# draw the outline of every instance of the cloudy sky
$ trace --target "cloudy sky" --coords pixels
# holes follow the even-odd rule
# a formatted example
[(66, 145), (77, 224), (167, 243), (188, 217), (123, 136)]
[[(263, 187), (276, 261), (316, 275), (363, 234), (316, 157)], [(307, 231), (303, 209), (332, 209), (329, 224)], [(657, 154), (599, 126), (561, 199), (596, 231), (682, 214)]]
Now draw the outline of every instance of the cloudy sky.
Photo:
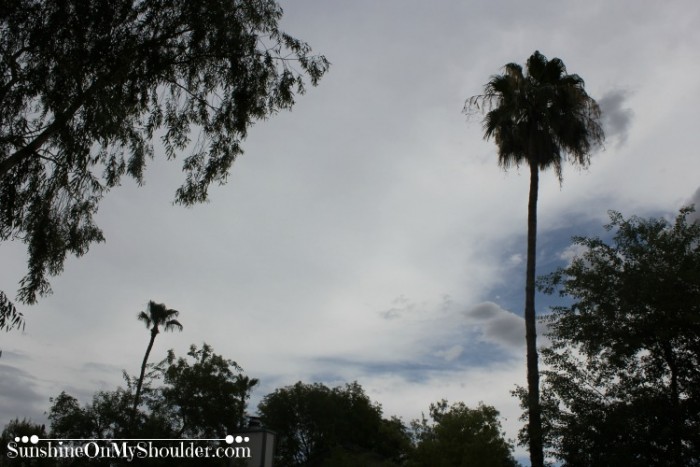
[[(480, 119), (462, 114), (464, 102), (507, 62), (524, 62), (535, 50), (564, 60), (569, 72), (580, 74), (604, 111), (608, 140), (586, 172), (567, 165), (561, 188), (553, 172), (542, 174), (540, 184), (538, 274), (566, 264), (572, 234), (602, 235), (608, 209), (644, 216), (670, 216), (695, 196), (700, 202), (697, 111), (700, 107), (699, 4), (693, 0), (660, 3), (655, 1), (517, 2), (385, 0), (284, 1), (284, 30), (308, 42), (333, 63), (318, 87), (299, 98), (293, 109), (254, 126), (225, 186), (212, 188), (210, 203), (189, 209), (171, 205), (174, 193), (183, 178), (177, 163), (153, 160), (141, 189), (128, 180), (106, 197), (97, 216), (108, 242), (93, 247), (85, 257), (68, 259), (64, 273), (51, 282), (56, 293), (25, 311), (26, 332), (3, 333), (0, 339), (0, 424), (19, 416), (43, 422), (49, 399), (64, 390), (86, 402), (97, 389), (112, 389), (121, 383), (121, 369), (136, 375), (150, 334), (135, 317), (151, 299), (181, 311), (182, 333), (159, 335), (151, 359), (159, 361), (170, 347), (183, 356), (190, 344), (207, 342), (219, 353), (238, 362), (249, 376), (261, 379), (250, 409), (265, 393), (300, 380), (335, 385), (357, 380), (386, 413), (409, 421), (438, 399), (491, 404), (501, 411), (508, 437), (515, 438), (519, 425), (518, 403), (509, 394), (516, 384), (525, 384), (523, 293), (528, 169), (504, 171), (497, 166), (495, 143), (483, 141)], [(0, 244), (0, 290), (15, 291), (27, 265), (23, 244)], [(538, 302), (541, 313), (554, 299), (542, 296)]]

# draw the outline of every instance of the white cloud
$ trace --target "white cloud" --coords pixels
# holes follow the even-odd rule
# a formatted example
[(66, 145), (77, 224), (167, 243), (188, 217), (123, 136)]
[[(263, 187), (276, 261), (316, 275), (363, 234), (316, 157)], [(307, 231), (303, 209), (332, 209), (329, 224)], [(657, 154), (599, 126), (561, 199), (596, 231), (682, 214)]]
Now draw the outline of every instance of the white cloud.
[(559, 253), (558, 257), (562, 260), (566, 261), (569, 266), (575, 258), (582, 256), (587, 250), (585, 246), (578, 244), (571, 244)]
[(452, 346), (447, 349), (438, 351), (434, 354), (443, 358), (447, 361), (453, 361), (460, 356), (461, 356), (464, 351), (463, 346), (457, 344)]
[(517, 266), (523, 263), (524, 259), (523, 260), (523, 255), (519, 253), (518, 253), (511, 255), (508, 259), (508, 263), (512, 266)]

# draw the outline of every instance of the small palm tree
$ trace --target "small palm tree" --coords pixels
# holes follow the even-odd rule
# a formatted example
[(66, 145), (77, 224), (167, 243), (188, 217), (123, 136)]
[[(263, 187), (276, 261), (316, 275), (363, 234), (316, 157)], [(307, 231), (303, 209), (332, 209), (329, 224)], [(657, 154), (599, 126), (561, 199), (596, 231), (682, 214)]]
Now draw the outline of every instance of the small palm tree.
[(577, 74), (567, 74), (564, 63), (558, 58), (549, 60), (537, 50), (528, 60), (525, 75), (520, 65), (513, 63), (505, 65), (503, 74), (493, 76), (485, 86), (484, 94), (471, 97), (465, 105), (465, 111), (489, 109), (483, 121), (486, 139), (494, 138), (498, 148), (498, 163), (505, 169), (525, 163), (530, 167), (530, 182), (528, 206), (527, 264), (524, 320), (526, 327), (528, 398), (528, 431), (531, 463), (533, 467), (541, 467), (544, 463), (541, 412), (539, 397), (539, 378), (536, 339), (535, 293), (535, 267), (539, 171), (553, 167), (558, 178), (562, 183), (562, 166), (567, 153), (572, 163), (587, 167), (590, 161), (590, 152), (604, 141), (604, 133), (600, 123), (600, 110), (596, 102), (585, 92), (583, 80)]
[(175, 319), (179, 314), (179, 311), (166, 308), (165, 304), (159, 304), (149, 300), (147, 312), (142, 311), (137, 315), (138, 320), (143, 321), (148, 329), (150, 329), (150, 339), (142, 364), (133, 404), (132, 427), (136, 415), (140, 397), (148, 359), (156, 337), (159, 333), (161, 328), (166, 332), (171, 331), (176, 329), (182, 331), (183, 327), (180, 322)]

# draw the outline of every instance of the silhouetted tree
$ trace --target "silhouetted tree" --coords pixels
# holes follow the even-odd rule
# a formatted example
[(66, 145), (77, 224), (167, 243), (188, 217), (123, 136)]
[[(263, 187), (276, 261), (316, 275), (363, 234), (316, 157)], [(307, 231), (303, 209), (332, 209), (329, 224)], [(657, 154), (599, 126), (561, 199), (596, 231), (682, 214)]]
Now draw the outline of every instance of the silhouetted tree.
[(179, 315), (179, 311), (173, 309), (169, 309), (163, 304), (159, 304), (149, 300), (147, 312), (142, 311), (137, 315), (138, 320), (143, 321), (148, 330), (150, 328), (150, 340), (142, 363), (133, 403), (133, 414), (136, 415), (138, 405), (149, 356), (152, 349), (155, 338), (159, 334), (161, 326), (165, 332), (177, 329), (181, 331), (184, 327), (175, 318)]
[(471, 409), (461, 402), (449, 406), (445, 399), (429, 407), (430, 422), (424, 417), (420, 420), (413, 420), (412, 425), (416, 446), (407, 463), (408, 467), (518, 467), (512, 455), (512, 447), (504, 438), (499, 419), (499, 413), (494, 407), (481, 404), (475, 409)]
[(215, 354), (210, 346), (205, 343), (200, 350), (192, 344), (187, 355), (193, 360), (192, 364), (186, 358), (177, 358), (172, 350), (168, 352), (163, 371), (164, 385), (161, 391), (162, 403), (172, 411), (174, 422), (172, 427), (177, 437), (200, 438), (222, 438), (244, 427), (244, 416), (248, 398), (253, 387), (258, 383), (258, 379), (250, 378), (242, 374), (242, 370), (235, 361), (226, 359), (220, 355)]
[(575, 237), (583, 252), (568, 266), (540, 279), (540, 285), (548, 294), (558, 290), (568, 305), (554, 307), (552, 314), (545, 317), (552, 346), (543, 350), (543, 358), (548, 367), (543, 373), (543, 397), (548, 420), (548, 437), (552, 452), (568, 466), (699, 466), (700, 459), (700, 223), (688, 223), (689, 208), (681, 209), (673, 224), (663, 219), (624, 218), (619, 213), (610, 212), (611, 222), (606, 228), (617, 230), (610, 243), (597, 238)]
[[(233, 361), (224, 358), (213, 351), (212, 347), (204, 343), (200, 349), (192, 344), (186, 358), (177, 358), (171, 349), (168, 353), (168, 357), (152, 367), (144, 379), (143, 385), (142, 402), (137, 409), (137, 417), (132, 416), (132, 386), (136, 379), (124, 374), (128, 388), (118, 388), (113, 391), (99, 391), (93, 397), (91, 403), (83, 405), (74, 397), (63, 392), (52, 400), (48, 415), (51, 425), (51, 437), (76, 439), (89, 438), (107, 441), (111, 439), (128, 437), (139, 438), (173, 439), (182, 437), (199, 438), (213, 447), (221, 445), (207, 440), (233, 434), (242, 427), (247, 403), (252, 388), (257, 384), (257, 380), (243, 375), (241, 368)], [(174, 465), (202, 465), (202, 459), (178, 459), (176, 464), (169, 458), (137, 459), (139, 465), (165, 466)], [(104, 458), (100, 459), (70, 459), (71, 465), (113, 465), (115, 459)], [(209, 459), (207, 465), (228, 465), (221, 461)]]
[(528, 201), (527, 258), (525, 310), (529, 420), (529, 447), (532, 467), (542, 467), (544, 461), (542, 443), (541, 417), (539, 403), (539, 378), (536, 340), (535, 295), (535, 268), (539, 171), (553, 167), (561, 183), (563, 162), (567, 154), (572, 162), (585, 167), (589, 164), (591, 151), (604, 139), (598, 104), (585, 92), (584, 81), (577, 74), (567, 74), (564, 63), (558, 58), (549, 60), (537, 51), (528, 59), (525, 73), (520, 65), (513, 63), (506, 64), (503, 74), (493, 76), (484, 88), (484, 94), (471, 97), (465, 105), (465, 111), (480, 109), (488, 110), (483, 121), (486, 139), (494, 138), (498, 148), (498, 162), (505, 169), (525, 163), (530, 167), (530, 185)]
[[(51, 291), (48, 277), (60, 274), (67, 254), (84, 255), (92, 243), (105, 240), (93, 217), (103, 196), (126, 174), (142, 184), (147, 161), (154, 156), (154, 141), (160, 141), (168, 160), (188, 151), (182, 162), (186, 178), (174, 197), (177, 203), (191, 205), (205, 200), (211, 183), (224, 183), (251, 125), (283, 109), (291, 109), (296, 96), (304, 93), (307, 78), (315, 86), (330, 66), (325, 57), (312, 55), (310, 46), (278, 29), (283, 11), (276, 1), (220, 0), (177, 1), (165, 0), (65, 0), (5, 0), (0, 12), (0, 241), (20, 240), (28, 246), (28, 271), (19, 286), (18, 301), (29, 304)], [(15, 316), (6, 301), (0, 301), (0, 315), (11, 321)]]
[(55, 465), (54, 459), (34, 458), (30, 459), (14, 456), (20, 446), (27, 446), (27, 443), (14, 441), (18, 437), (26, 436), (30, 437), (34, 435), (43, 438), (47, 437), (44, 425), (35, 424), (26, 419), (21, 420), (15, 419), (7, 423), (0, 436), (0, 466), (3, 467), (47, 467)]
[(52, 437), (73, 439), (78, 438), (110, 439), (126, 437), (129, 430), (132, 394), (121, 388), (114, 391), (99, 391), (93, 395), (91, 403), (82, 408), (77, 399), (63, 391), (55, 398), (51, 399), (51, 405), (48, 415), (51, 425)]
[(384, 420), (380, 405), (373, 404), (360, 385), (356, 382), (332, 389), (320, 383), (308, 384), (299, 382), (294, 385), (279, 389), (263, 398), (258, 408), (263, 425), (277, 433), (276, 463), (289, 467), (302, 466), (395, 466), (404, 460), (410, 447), (410, 442), (404, 426), (399, 419)]

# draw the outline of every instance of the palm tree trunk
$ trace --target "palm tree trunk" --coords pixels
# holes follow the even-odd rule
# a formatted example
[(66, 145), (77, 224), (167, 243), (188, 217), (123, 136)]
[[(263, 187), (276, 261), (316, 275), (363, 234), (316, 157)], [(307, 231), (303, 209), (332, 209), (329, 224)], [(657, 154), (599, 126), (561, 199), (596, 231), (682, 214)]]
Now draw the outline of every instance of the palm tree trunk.
[(530, 186), (528, 206), (527, 262), (526, 283), (526, 295), (524, 316), (526, 328), (528, 399), (529, 424), (528, 426), (530, 458), (532, 467), (543, 467), (544, 459), (540, 400), (539, 393), (539, 383), (538, 358), (536, 340), (535, 285), (536, 246), (537, 224), (537, 205), (539, 174), (539, 169), (536, 162), (531, 162), (530, 167)]
[(151, 337), (148, 346), (142, 363), (140, 376), (138, 381), (135, 395), (134, 399), (133, 408), (130, 426), (130, 429), (133, 430), (135, 421), (140, 397), (148, 359), (154, 343), (155, 338), (158, 332), (157, 328), (154, 327), (151, 333)]

